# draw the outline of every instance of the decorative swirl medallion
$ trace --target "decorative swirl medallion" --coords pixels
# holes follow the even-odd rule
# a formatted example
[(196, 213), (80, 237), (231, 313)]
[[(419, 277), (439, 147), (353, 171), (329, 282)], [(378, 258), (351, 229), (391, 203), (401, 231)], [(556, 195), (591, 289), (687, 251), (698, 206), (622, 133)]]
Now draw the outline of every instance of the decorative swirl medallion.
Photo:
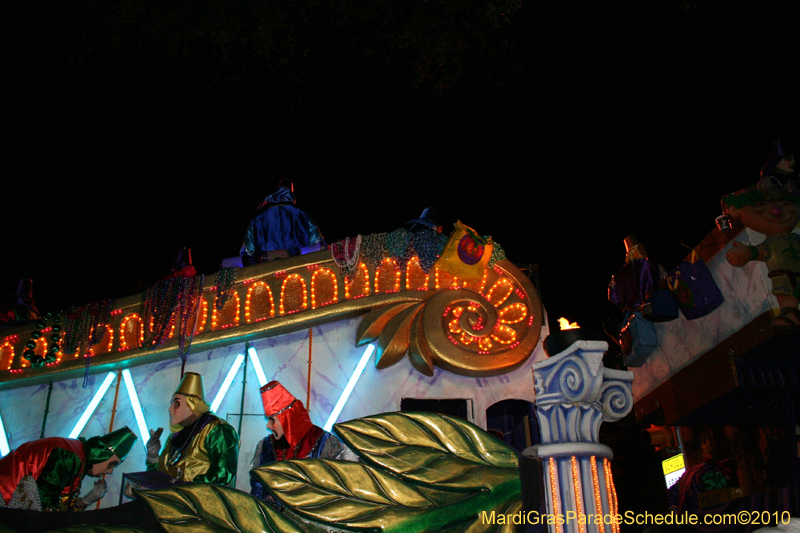
[(374, 309), (362, 321), (357, 336), (357, 345), (377, 341), (376, 368), (383, 369), (395, 364), (407, 353), (413, 366), (423, 374), (431, 376), (436, 366), (457, 374), (472, 376), (488, 376), (506, 373), (518, 367), (526, 361), (538, 343), (542, 324), (542, 307), (535, 289), (528, 279), (508, 261), (500, 261), (491, 269), (487, 269), (482, 280), (472, 283), (456, 281), (451, 289), (430, 294), (416, 302), (403, 301)]

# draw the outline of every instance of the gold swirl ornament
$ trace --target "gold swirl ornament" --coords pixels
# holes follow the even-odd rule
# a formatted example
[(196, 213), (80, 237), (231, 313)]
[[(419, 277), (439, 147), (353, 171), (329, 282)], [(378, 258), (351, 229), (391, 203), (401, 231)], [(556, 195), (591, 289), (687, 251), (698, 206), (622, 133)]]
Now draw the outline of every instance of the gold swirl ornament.
[(424, 375), (433, 376), (435, 366), (460, 375), (480, 377), (504, 374), (522, 365), (531, 355), (539, 341), (543, 317), (542, 306), (537, 292), (530, 280), (509, 261), (505, 260), (486, 270), (481, 282), (455, 282), (453, 289), (436, 292), (420, 292), (418, 300), (393, 303), (372, 310), (361, 322), (357, 335), (357, 346), (377, 340), (376, 368), (383, 369), (395, 364), (407, 353), (413, 366)]

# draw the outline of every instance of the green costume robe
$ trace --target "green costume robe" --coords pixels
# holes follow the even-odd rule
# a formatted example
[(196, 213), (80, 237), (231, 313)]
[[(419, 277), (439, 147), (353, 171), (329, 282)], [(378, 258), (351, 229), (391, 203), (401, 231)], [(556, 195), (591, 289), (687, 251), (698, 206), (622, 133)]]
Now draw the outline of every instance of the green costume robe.
[(148, 463), (147, 471), (159, 470), (183, 482), (210, 483), (229, 485), (233, 480), (237, 470), (239, 441), (237, 433), (232, 426), (209, 412), (202, 415), (193, 424), (170, 436), (160, 456), (157, 464)]

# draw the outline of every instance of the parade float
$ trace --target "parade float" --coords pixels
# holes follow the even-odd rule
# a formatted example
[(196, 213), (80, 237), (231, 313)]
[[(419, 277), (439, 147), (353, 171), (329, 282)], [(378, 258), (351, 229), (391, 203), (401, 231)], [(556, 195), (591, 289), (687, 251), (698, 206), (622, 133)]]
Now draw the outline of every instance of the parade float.
[[(537, 291), (527, 276), (503, 256), (500, 246), (480, 266), (479, 275), (465, 281), (436, 263), (447, 239), (436, 237), (421, 245), (409, 235), (399, 251), (370, 244), (372, 236), (364, 236), (360, 252), (348, 239), (325, 250), (241, 268), (226, 268), (212, 276), (173, 276), (155, 283), (146, 293), (111, 301), (93, 302), (4, 331), (0, 348), (0, 452), (5, 454), (22, 443), (49, 436), (77, 437), (103, 434), (122, 426), (133, 428), (140, 440), (108, 482), (109, 492), (96, 506), (105, 517), (135, 493), (123, 490), (127, 474), (144, 470), (148, 430), (166, 426), (169, 396), (185, 371), (204, 375), (210, 409), (237, 429), (240, 439), (238, 470), (232, 487), (192, 484), (146, 492), (145, 500), (166, 531), (194, 531), (187, 522), (208, 531), (312, 531), (322, 529), (405, 531), (500, 531), (513, 527), (502, 518), (491, 524), (479, 521), (481, 511), (506, 516), (522, 510), (518, 451), (486, 431), (489, 408), (505, 400), (540, 402), (526, 427), (548, 426), (540, 432), (525, 430), (525, 445), (543, 444), (546, 475), (534, 482), (549, 487), (547, 501), (550, 511), (600, 509), (607, 514), (616, 509), (609, 463), (611, 451), (599, 444), (574, 450), (568, 442), (596, 443), (600, 422), (624, 416), (632, 407), (629, 372), (612, 379), (602, 371), (603, 342), (588, 347), (588, 363), (582, 359), (587, 346), (572, 345), (550, 378), (534, 377), (533, 364), (548, 361), (542, 345), (549, 332)], [(253, 472), (288, 509), (281, 515), (249, 495), (252, 452), (266, 433), (258, 387), (277, 379), (306, 404), (314, 424), (335, 432), (359, 457), (359, 462), (341, 464), (317, 460), (285, 461)], [(435, 413), (440, 404), (456, 409), (454, 417)]]
[[(673, 320), (652, 325), (659, 341), (649, 354), (630, 367), (635, 376), (633, 387), (635, 417), (655, 434), (661, 434), (660, 447), (680, 453), (688, 471), (698, 472), (709, 465), (729, 461), (733, 470), (724, 484), (704, 491), (698, 477), (684, 476), (682, 483), (702, 488), (684, 491), (693, 495), (677, 503), (679, 508), (710, 515), (748, 511), (759, 511), (796, 516), (800, 513), (800, 463), (797, 445), (800, 438), (798, 379), (800, 372), (797, 298), (800, 292), (795, 280), (800, 260), (800, 238), (797, 226), (800, 216), (800, 195), (795, 182), (782, 176), (779, 180), (764, 171), (758, 183), (722, 197), (723, 214), (717, 220), (717, 225), (670, 274), (686, 265), (705, 264), (721, 296), (713, 308), (696, 316), (682, 313)], [(771, 160), (773, 167), (784, 155), (778, 152)]]

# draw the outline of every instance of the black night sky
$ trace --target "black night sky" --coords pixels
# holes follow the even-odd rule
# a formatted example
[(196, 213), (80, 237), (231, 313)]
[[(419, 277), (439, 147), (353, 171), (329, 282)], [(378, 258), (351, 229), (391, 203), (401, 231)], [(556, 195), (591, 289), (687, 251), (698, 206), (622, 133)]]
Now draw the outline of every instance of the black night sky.
[(754, 182), (778, 137), (796, 146), (800, 96), (798, 27), (800, 7), (794, 0), (552, 1), (505, 3), (408, 0), (277, 2), (166, 2), (156, 6), (136, 0), (89, 1), (29, 0), (7, 12), (4, 51), (1, 293), (11, 294), (19, 277), (33, 277), (35, 299), (43, 312), (143, 291), (168, 271), (178, 247), (191, 246), (198, 271), (213, 275), (222, 258), (237, 254), (250, 214), (282, 177), (294, 179), (299, 205), (314, 216), (329, 243), (357, 234), (393, 231), (430, 204), (437, 207), (447, 231), (457, 219), (500, 242), (512, 262), (538, 264), (543, 300), (552, 322), (561, 315), (593, 328), (619, 312), (605, 300), (608, 279), (624, 262), (623, 237), (635, 233), (654, 259), (670, 269), (689, 251), (680, 244), (696, 245), (713, 227), (721, 196)]

